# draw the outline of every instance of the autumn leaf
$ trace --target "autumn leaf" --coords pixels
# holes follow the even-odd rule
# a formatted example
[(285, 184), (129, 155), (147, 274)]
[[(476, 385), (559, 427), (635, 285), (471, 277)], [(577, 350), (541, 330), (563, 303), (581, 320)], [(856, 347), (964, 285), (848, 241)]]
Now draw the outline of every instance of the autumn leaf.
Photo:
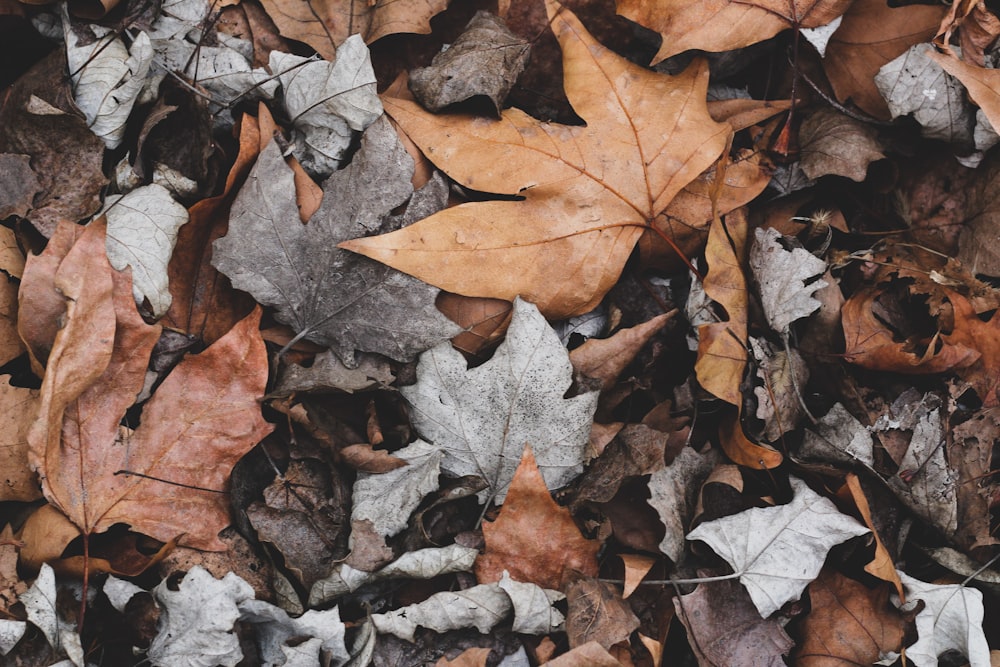
[(337, 48), (350, 34), (360, 34), (368, 44), (393, 33), (416, 33), (425, 34), (430, 32), (430, 19), (448, 6), (448, 0), (377, 0), (361, 3), (350, 0), (322, 0), (306, 3), (295, 0), (265, 0), (261, 3), (284, 37), (304, 42), (313, 48), (325, 59), (334, 60)]
[(544, 588), (561, 589), (566, 571), (571, 569), (593, 576), (597, 574), (597, 552), (601, 543), (583, 537), (567, 509), (559, 506), (553, 499), (538, 469), (531, 447), (526, 447), (496, 522), (484, 522), (482, 529), (486, 547), (484, 554), (477, 559), (475, 570), (479, 582), (499, 581), (503, 572), (508, 571), (519, 581), (535, 583)]
[(38, 417), (28, 434), (31, 466), (39, 472), (46, 498), (68, 516), (84, 535), (102, 531), (116, 523), (128, 523), (135, 529), (167, 542), (183, 533), (185, 544), (212, 549), (225, 548), (215, 534), (229, 523), (228, 502), (220, 495), (233, 463), (271, 429), (262, 419), (257, 401), (263, 393), (268, 369), (263, 344), (257, 332), (259, 310), (204, 352), (181, 362), (160, 386), (143, 410), (142, 424), (131, 434), (119, 432), (119, 422), (142, 387), (147, 363), (161, 328), (145, 324), (135, 309), (129, 281), (111, 269), (104, 251), (104, 225), (99, 221), (91, 224), (59, 265), (54, 285), (67, 297), (66, 323), (56, 336), (43, 380)]
[(734, 50), (769, 39), (781, 31), (792, 27), (813, 28), (824, 25), (841, 15), (851, 4), (850, 0), (754, 0), (746, 3), (729, 0), (712, 0), (697, 2), (682, 0), (616, 0), (618, 13), (644, 26), (660, 33), (663, 39), (659, 50), (653, 60), (653, 64), (685, 51), (693, 49), (715, 52)]
[(589, 123), (584, 128), (539, 122), (516, 108), (505, 111), (499, 122), (471, 116), (436, 116), (405, 100), (384, 99), (387, 112), (436, 164), (465, 187), (505, 195), (521, 195), (524, 200), (474, 202), (450, 208), (394, 234), (345, 242), (340, 246), (371, 257), (453, 293), (511, 300), (518, 295), (532, 302), (549, 318), (561, 318), (590, 311), (614, 284), (644, 228), (663, 210), (680, 190), (714, 162), (726, 145), (730, 127), (712, 121), (705, 106), (708, 66), (700, 60), (676, 77), (654, 73), (632, 64), (597, 43), (572, 13), (550, 0), (547, 5), (553, 29), (563, 50), (565, 87), (575, 111)]

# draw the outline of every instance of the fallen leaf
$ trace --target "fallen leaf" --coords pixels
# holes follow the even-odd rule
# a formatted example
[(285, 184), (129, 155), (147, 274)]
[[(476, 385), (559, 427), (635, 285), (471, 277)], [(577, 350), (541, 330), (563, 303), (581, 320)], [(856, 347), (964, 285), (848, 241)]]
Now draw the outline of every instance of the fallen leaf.
[(452, 338), (452, 344), (459, 350), (471, 355), (478, 355), (490, 349), (501, 340), (510, 324), (512, 305), (509, 301), (476, 297), (468, 297), (441, 291), (436, 300), (437, 308), (465, 330)]
[(657, 562), (655, 558), (634, 554), (622, 554), (619, 556), (623, 563), (625, 571), (623, 589), (623, 599), (627, 599), (632, 595), (652, 568)]
[(702, 540), (729, 563), (747, 590), (761, 617), (767, 618), (789, 601), (797, 600), (808, 584), (819, 574), (831, 546), (870, 532), (854, 519), (840, 513), (831, 501), (812, 491), (806, 483), (794, 477), (789, 477), (794, 496), (789, 504), (772, 507), (753, 508), (737, 514), (702, 523), (687, 535), (687, 540)]
[(301, 164), (313, 174), (325, 176), (337, 169), (353, 138), (353, 131), (363, 131), (382, 115), (383, 109), (376, 92), (376, 81), (368, 49), (359, 36), (352, 36), (339, 46), (335, 62), (318, 61), (278, 51), (271, 51), (269, 66), (283, 88), (282, 103), (291, 123), (296, 156)]
[[(889, 604), (890, 587), (883, 584), (872, 589), (831, 569), (824, 569), (816, 580), (809, 585), (811, 611), (801, 622), (802, 637), (794, 656), (795, 664), (811, 667), (825, 666), (838, 662), (845, 664), (873, 664), (888, 656), (899, 654), (912, 621)], [(908, 649), (907, 658), (912, 659)]]
[(679, 563), (683, 554), (685, 545), (685, 535), (694, 517), (694, 508), (701, 485), (718, 462), (719, 457), (715, 450), (710, 450), (704, 454), (686, 446), (674, 459), (670, 465), (652, 473), (648, 485), (650, 496), (648, 504), (655, 509), (666, 529), (665, 535), (659, 546), (661, 552), (665, 554), (675, 563)]
[(979, 106), (993, 128), (1000, 127), (1000, 96), (997, 92), (997, 81), (998, 75), (992, 70), (970, 64), (958, 59), (950, 49), (942, 54), (930, 49), (927, 52), (928, 57), (946, 72), (960, 81), (968, 91), (969, 96)]
[(898, 57), (882, 66), (874, 79), (875, 83), (886, 102), (893, 119), (910, 114), (920, 124), (923, 137), (952, 143), (966, 149), (973, 144), (972, 127), (974, 123), (971, 109), (965, 98), (965, 90), (961, 83), (946, 72), (933, 55), (934, 49), (930, 44), (917, 44)]
[(795, 644), (785, 631), (779, 620), (762, 618), (747, 594), (734, 580), (700, 583), (693, 592), (672, 598), (676, 614), (688, 632), (690, 644), (700, 665), (726, 665), (730, 667), (754, 667), (758, 666), (779, 667), (786, 664), (782, 657), (788, 654)]
[[(265, 665), (299, 665), (344, 664), (351, 658), (345, 646), (346, 625), (341, 621), (338, 608), (323, 610), (310, 610), (295, 618), (291, 618), (285, 610), (260, 600), (251, 599), (238, 602), (241, 622), (253, 625), (256, 632), (256, 641), (261, 657)], [(293, 662), (288, 655), (297, 655), (299, 662)], [(293, 646), (299, 650), (290, 650)]]
[(600, 380), (602, 391), (611, 388), (625, 369), (634, 359), (644, 345), (669, 322), (678, 311), (674, 310), (657, 316), (648, 321), (630, 328), (620, 330), (610, 337), (605, 339), (591, 338), (570, 352), (570, 359), (575, 369), (588, 377)]
[(374, 572), (367, 572), (356, 569), (345, 563), (337, 564), (326, 577), (316, 582), (312, 587), (309, 598), (309, 606), (317, 606), (329, 603), (344, 595), (355, 591), (363, 585), (377, 581), (403, 578), (416, 579), (429, 579), (446, 574), (471, 571), (479, 550), (454, 544), (447, 547), (421, 549), (408, 552), (388, 565)]
[(409, 101), (383, 100), (388, 112), (418, 146), (456, 181), (475, 190), (523, 196), (524, 200), (475, 202), (450, 208), (395, 234), (346, 242), (341, 246), (382, 261), (451, 292), (510, 300), (519, 295), (537, 304), (547, 318), (560, 319), (592, 310), (618, 277), (642, 231), (684, 187), (713, 162), (727, 144), (729, 126), (712, 122), (704, 105), (708, 68), (701, 60), (676, 78), (653, 73), (626, 61), (598, 44), (571, 13), (550, 0), (546, 7), (563, 50), (568, 95), (576, 111), (589, 123), (585, 128), (544, 124), (517, 110), (506, 110), (499, 122), (466, 116), (438, 117)]
[[(938, 665), (938, 656), (950, 650), (957, 650), (969, 659), (971, 667), (987, 667), (991, 664), (990, 653), (983, 630), (984, 611), (981, 592), (973, 588), (949, 584), (940, 585), (924, 582), (899, 572), (907, 597), (907, 610), (920, 600), (925, 606), (916, 615), (918, 641), (905, 649), (907, 658), (919, 667), (932, 667)], [(893, 602), (900, 605), (897, 597)]]
[(234, 573), (229, 573), (222, 579), (216, 579), (204, 569), (196, 566), (186, 573), (182, 579), (170, 587), (168, 578), (153, 589), (152, 593), (162, 610), (160, 617), (158, 633), (149, 647), (146, 658), (156, 667), (207, 667), (218, 665), (233, 667), (244, 658), (238, 635), (232, 629), (240, 617), (239, 604), (255, 597), (252, 587)]
[(785, 339), (789, 334), (791, 324), (799, 319), (807, 317), (820, 308), (822, 304), (813, 297), (814, 293), (828, 284), (818, 277), (827, 271), (827, 263), (801, 247), (786, 248), (781, 241), (783, 237), (777, 230), (756, 228), (755, 239), (750, 250), (749, 263), (759, 287), (761, 302), (767, 320), (772, 329)]
[(476, 561), (475, 574), (480, 582), (499, 581), (502, 573), (509, 571), (517, 580), (536, 584), (542, 588), (561, 589), (568, 571), (576, 571), (592, 576), (597, 576), (598, 568), (596, 555), (601, 543), (583, 537), (568, 509), (559, 506), (552, 498), (539, 470), (529, 445), (525, 450), (511, 483), (499, 515), (494, 522), (483, 522), (482, 529), (487, 549)]
[(874, 445), (871, 434), (842, 404), (837, 403), (812, 427), (804, 431), (800, 452), (803, 457), (810, 459), (837, 462), (851, 466), (859, 462), (870, 468), (874, 466)]
[(436, 56), (429, 67), (413, 69), (409, 75), (409, 86), (416, 99), (429, 111), (438, 112), (450, 105), (478, 96), (490, 99), (498, 117), (501, 113), (503, 102), (527, 63), (530, 47), (528, 43), (510, 31), (502, 19), (485, 11), (478, 11), (458, 38), (445, 50)]
[(854, 473), (850, 473), (845, 476), (845, 484), (837, 493), (838, 499), (845, 500), (849, 497), (852, 505), (857, 509), (857, 513), (872, 532), (875, 544), (875, 554), (872, 560), (864, 566), (865, 571), (893, 585), (898, 595), (903, 595), (903, 589), (892, 557), (880, 537), (865, 490), (859, 477)]
[(614, 645), (628, 640), (634, 630), (639, 627), (639, 620), (612, 584), (591, 577), (579, 576), (565, 587), (568, 609), (566, 619), (566, 631), (571, 649), (595, 641), (607, 650)]
[(105, 144), (90, 132), (86, 121), (74, 102), (65, 75), (65, 60), (61, 50), (56, 49), (27, 72), (8, 91), (5, 102), (0, 108), (0, 152), (29, 155), (33, 166), (33, 175), (23, 174), (23, 178), (38, 181), (41, 192), (34, 197), (31, 210), (26, 217), (46, 236), (51, 236), (60, 220), (77, 220), (87, 218), (100, 208), (102, 191), (108, 180), (101, 169)]
[(561, 612), (552, 605), (563, 600), (567, 597), (557, 590), (545, 589), (533, 583), (520, 582), (512, 579), (508, 572), (504, 571), (498, 583), (499, 587), (509, 595), (514, 608), (514, 617), (511, 630), (516, 633), (529, 634), (547, 634), (555, 628), (561, 628), (565, 619)]
[[(457, 629), (473, 627), (483, 634), (487, 634), (498, 624), (510, 616), (520, 604), (529, 617), (537, 617), (537, 610), (530, 600), (538, 595), (546, 599), (561, 598), (561, 594), (556, 591), (538, 593), (537, 586), (525, 583), (528, 599), (520, 600), (516, 606), (511, 594), (497, 583), (479, 585), (461, 591), (436, 593), (420, 603), (403, 607), (387, 613), (371, 615), (371, 619), (380, 633), (388, 633), (412, 642), (417, 627), (422, 626), (441, 633)], [(561, 629), (562, 615), (552, 608), (548, 613), (554, 623), (544, 630), (543, 634)], [(527, 620), (515, 615), (514, 624)], [(520, 589), (516, 594), (525, 595)]]
[(850, 6), (850, 2), (843, 0), (757, 0), (745, 3), (726, 0), (712, 0), (694, 3), (677, 0), (658, 0), (651, 2), (636, 0), (616, 0), (617, 11), (624, 16), (661, 34), (662, 44), (651, 64), (657, 63), (669, 57), (691, 49), (716, 52), (738, 49), (770, 38), (783, 30), (794, 27), (813, 28), (824, 25), (841, 15)]
[(761, 338), (753, 337), (750, 342), (757, 365), (756, 375), (763, 382), (762, 386), (754, 386), (753, 390), (757, 401), (756, 418), (763, 421), (764, 426), (761, 438), (771, 443), (779, 440), (784, 434), (797, 428), (803, 416), (802, 392), (809, 379), (809, 370), (806, 362), (795, 348), (782, 349)]
[(799, 128), (800, 166), (808, 178), (813, 179), (830, 174), (842, 176), (858, 182), (865, 180), (870, 163), (885, 158), (875, 128), (831, 109), (823, 108), (809, 115)]
[(731, 404), (740, 405), (742, 401), (740, 387), (747, 364), (746, 343), (747, 339), (748, 297), (746, 280), (742, 267), (745, 260), (748, 226), (745, 213), (738, 209), (724, 219), (718, 217), (711, 225), (705, 255), (709, 267), (703, 283), (705, 293), (725, 309), (728, 320), (698, 326), (698, 355), (695, 367), (696, 378), (705, 390)]
[(348, 368), (328, 349), (316, 355), (311, 366), (305, 367), (294, 364), (290, 364), (284, 368), (271, 395), (280, 397), (302, 392), (314, 392), (321, 393), (337, 391), (351, 393), (389, 386), (395, 378), (392, 370), (387, 361), (377, 356), (364, 354), (358, 355), (356, 368)]
[(754, 469), (771, 469), (780, 465), (785, 460), (781, 453), (769, 445), (757, 443), (747, 437), (742, 424), (742, 411), (734, 412), (730, 410), (721, 417), (718, 431), (720, 444), (726, 456), (736, 464)]
[(985, 56), (1000, 34), (1000, 19), (990, 11), (982, 0), (966, 0), (952, 5), (947, 15), (942, 21), (934, 43), (945, 45), (950, 44), (953, 32), (957, 29), (959, 38), (958, 42), (965, 61), (980, 67), (985, 67)]
[(143, 87), (153, 59), (153, 51), (149, 37), (145, 32), (139, 32), (128, 48), (111, 28), (95, 25), (87, 26), (97, 40), (87, 40), (75, 32), (65, 8), (62, 15), (67, 61), (75, 101), (86, 118), (88, 127), (110, 149), (116, 149), (124, 139), (127, 121)]
[(30, 166), (30, 156), (21, 154), (7, 153), (0, 153), (0, 193), (0, 219), (16, 215), (22, 217), (26, 216), (31, 209), (34, 197), (41, 192), (41, 184)]
[(0, 365), (6, 364), (20, 356), (26, 350), (17, 330), (18, 314), (18, 284), (0, 273)]
[(845, 12), (840, 26), (829, 40), (823, 63), (826, 74), (839, 100), (843, 102), (849, 101), (867, 113), (881, 119), (889, 119), (889, 110), (873, 80), (881, 67), (904, 53), (913, 45), (928, 41), (934, 36), (947, 9), (943, 6), (913, 5), (893, 7), (881, 0), (855, 0)]
[(453, 659), (449, 660), (445, 658), (441, 658), (435, 665), (435, 667), (487, 667), (487, 661), (493, 651), (488, 648), (471, 648), (464, 651)]
[[(350, 166), (325, 180), (323, 204), (307, 225), (299, 224), (291, 172), (274, 141), (264, 149), (232, 207), (228, 234), (215, 242), (212, 263), (238, 287), (250, 292), (261, 303), (277, 307), (277, 317), (293, 326), (301, 338), (331, 346), (348, 368), (357, 366), (355, 350), (375, 352), (407, 362), (422, 351), (460, 331), (433, 306), (437, 290), (413, 278), (337, 248), (336, 241), (408, 221), (388, 217), (391, 210), (410, 199), (412, 207), (425, 196), (433, 196), (431, 183), (411, 197), (412, 162), (384, 118), (371, 126)], [(380, 313), (379, 320), (371, 320), (372, 312)]]
[(30, 427), (38, 398), (38, 391), (10, 385), (10, 378), (6, 376), (0, 384), (0, 429), (0, 478), (0, 501), (12, 500), (30, 502), (42, 497), (37, 477), (28, 462), (28, 441), (27, 434)]
[(997, 422), (999, 409), (991, 408), (977, 411), (966, 421), (954, 427), (947, 445), (947, 458), (961, 481), (957, 488), (958, 526), (955, 537), (957, 542), (965, 551), (972, 552), (997, 543), (991, 529), (990, 497), (994, 486), (990, 473), (992, 468), (992, 444), (995, 438), (1000, 438), (1000, 426)]
[[(28, 587), (18, 574), (17, 568), (18, 560), (18, 543), (9, 524), (0, 533), (0, 615), (7, 617), (11, 616), (11, 607), (18, 602), (18, 597), (26, 591)], [(5, 655), (13, 645), (7, 647), (4, 641), (0, 639), (0, 654)], [(0, 630), (0, 636), (4, 632)]]
[(613, 656), (599, 643), (595, 641), (589, 641), (584, 644), (576, 647), (552, 660), (543, 663), (548, 667), (577, 667), (584, 665), (591, 667), (621, 667), (622, 663)]
[(188, 212), (172, 198), (168, 191), (161, 185), (151, 184), (133, 190), (122, 196), (108, 196), (104, 214), (107, 219), (107, 256), (112, 267), (119, 271), (132, 267), (133, 296), (140, 307), (144, 299), (150, 303), (153, 316), (156, 320), (166, 313), (171, 301), (168, 285), (167, 266), (175, 246), (178, 229), (188, 222)]
[(535, 306), (519, 298), (514, 301), (512, 321), (506, 338), (488, 363), (469, 369), (462, 355), (445, 342), (421, 355), (417, 369), (417, 383), (399, 390), (412, 407), (411, 421), (418, 434), (446, 453), (440, 467), (452, 476), (480, 475), (490, 486), (480, 494), (480, 500), (503, 501), (525, 446), (531, 444), (548, 487), (554, 489), (565, 485), (582, 470), (583, 458), (599, 394), (592, 392), (565, 399), (564, 395), (572, 383), (572, 367), (565, 348)]
[(47, 565), (43, 564), (36, 580), (31, 587), (19, 597), (19, 601), (24, 605), (29, 621), (43, 633), (50, 646), (57, 651), (65, 651), (71, 663), (77, 667), (85, 667), (84, 656), (79, 635), (64, 621), (59, 618), (57, 608), (57, 592), (54, 571)]
[(417, 440), (404, 448), (393, 452), (393, 456), (405, 461), (408, 465), (386, 472), (374, 474), (359, 472), (353, 488), (351, 515), (351, 522), (369, 520), (377, 534), (387, 538), (399, 533), (407, 526), (410, 516), (426, 495), (438, 489), (440, 464), (444, 455), (441, 450), (421, 440)]
[(284, 37), (304, 42), (313, 48), (325, 59), (333, 61), (338, 47), (350, 34), (360, 34), (368, 44), (388, 35), (398, 33), (411, 33), (426, 34), (431, 32), (430, 19), (448, 6), (448, 0), (377, 0), (361, 5), (345, 0), (321, 0), (307, 7), (298, 2), (285, 0), (264, 0), (262, 4)]

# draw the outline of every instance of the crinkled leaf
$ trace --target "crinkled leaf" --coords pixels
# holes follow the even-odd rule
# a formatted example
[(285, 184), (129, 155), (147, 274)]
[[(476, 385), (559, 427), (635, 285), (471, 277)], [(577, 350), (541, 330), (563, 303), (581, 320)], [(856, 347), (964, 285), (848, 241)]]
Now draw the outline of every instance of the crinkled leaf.
[(318, 658), (320, 653), (335, 664), (342, 664), (350, 658), (344, 643), (346, 628), (340, 617), (338, 607), (323, 611), (310, 610), (296, 618), (291, 618), (283, 609), (259, 600), (251, 599), (238, 603), (241, 621), (253, 624), (261, 657), (266, 665), (288, 665), (283, 660), (289, 652), (289, 641), (294, 640), (293, 646), (301, 647), (303, 640), (317, 640), (318, 644), (309, 655), (316, 655), (313, 665), (320, 664)]
[[(232, 207), (228, 234), (214, 243), (213, 265), (232, 280), (234, 286), (251, 293), (258, 302), (277, 308), (277, 317), (287, 323), (308, 340), (331, 346), (348, 368), (356, 367), (355, 350), (376, 352), (401, 361), (409, 361), (419, 353), (459, 332), (459, 328), (435, 309), (434, 300), (438, 290), (402, 273), (335, 247), (338, 241), (404, 222), (387, 217), (411, 195), (412, 162), (386, 119), (381, 119), (366, 132), (352, 164), (325, 181), (323, 204), (306, 225), (301, 224), (295, 201), (293, 172), (285, 163), (274, 141), (264, 149)], [(411, 206), (420, 200), (433, 181), (411, 197)]]
[(823, 108), (809, 115), (799, 128), (799, 140), (801, 148), (800, 166), (807, 177), (814, 180), (828, 173), (843, 176), (858, 182), (864, 182), (869, 164), (885, 157), (879, 143), (876, 128), (834, 110)]
[(550, 490), (565, 485), (582, 470), (583, 458), (598, 397), (597, 392), (585, 393), (566, 400), (564, 395), (572, 383), (572, 369), (566, 349), (534, 305), (517, 298), (506, 339), (486, 364), (469, 369), (463, 356), (446, 342), (422, 354), (417, 369), (418, 383), (400, 390), (413, 407), (412, 420), (417, 432), (446, 453), (441, 468), (454, 476), (478, 475), (491, 485), (479, 495), (480, 499), (503, 501), (526, 444), (530, 444)]
[(840, 513), (831, 501), (817, 494), (799, 479), (791, 476), (790, 481), (794, 496), (789, 504), (766, 508), (754, 508), (700, 525), (688, 534), (688, 540), (702, 540), (729, 563), (745, 587), (762, 617), (767, 618), (787, 602), (798, 599), (806, 587), (819, 573), (830, 548), (853, 537), (868, 533), (868, 529), (852, 518)]
[(561, 612), (553, 606), (556, 602), (565, 599), (565, 595), (557, 590), (545, 589), (534, 584), (514, 581), (506, 571), (502, 575), (498, 585), (510, 598), (514, 608), (513, 632), (528, 634), (545, 634), (560, 629), (565, 620)]
[(438, 489), (441, 458), (445, 456), (438, 448), (418, 439), (403, 449), (393, 452), (394, 456), (407, 461), (409, 465), (379, 474), (359, 473), (353, 488), (351, 521), (369, 520), (379, 536), (391, 537), (405, 528), (411, 514), (427, 494)]
[(151, 664), (157, 667), (214, 667), (218, 665), (233, 667), (244, 658), (238, 635), (233, 630), (241, 615), (238, 605), (254, 598), (254, 591), (247, 582), (230, 571), (223, 579), (216, 579), (199, 565), (189, 570), (173, 591), (166, 579), (151, 591), (162, 610), (158, 633), (150, 645), (147, 656)]
[(873, 440), (870, 431), (863, 425), (838, 402), (812, 427), (805, 430), (800, 452), (804, 457), (853, 465), (859, 461), (869, 467), (874, 466)]
[(655, 509), (666, 529), (664, 537), (660, 544), (660, 550), (676, 563), (680, 561), (684, 548), (684, 536), (693, 517), (697, 497), (702, 483), (720, 458), (714, 449), (702, 454), (686, 446), (673, 460), (670, 465), (653, 472), (648, 484), (650, 494), (649, 505)]
[(760, 289), (761, 302), (769, 324), (777, 333), (787, 336), (792, 322), (808, 316), (820, 308), (821, 303), (812, 296), (819, 289), (827, 285), (826, 281), (815, 279), (826, 272), (826, 262), (802, 248), (786, 249), (779, 241), (781, 233), (772, 228), (758, 228), (755, 232), (755, 240), (751, 248), (749, 263)]
[(311, 591), (309, 601), (310, 607), (327, 603), (341, 596), (354, 591), (367, 583), (385, 579), (401, 578), (430, 579), (443, 574), (471, 571), (479, 551), (475, 549), (454, 544), (447, 547), (422, 549), (408, 552), (395, 561), (375, 572), (366, 572), (356, 569), (345, 563), (338, 564), (327, 577), (315, 583)]
[(171, 296), (168, 287), (167, 266), (176, 242), (178, 229), (188, 221), (188, 211), (173, 199), (167, 189), (160, 185), (152, 184), (134, 189), (123, 196), (111, 196), (106, 201), (107, 233), (106, 246), (108, 258), (113, 268), (120, 271), (132, 267), (133, 294), (140, 306), (145, 298), (150, 302), (154, 318), (160, 318), (170, 306)]

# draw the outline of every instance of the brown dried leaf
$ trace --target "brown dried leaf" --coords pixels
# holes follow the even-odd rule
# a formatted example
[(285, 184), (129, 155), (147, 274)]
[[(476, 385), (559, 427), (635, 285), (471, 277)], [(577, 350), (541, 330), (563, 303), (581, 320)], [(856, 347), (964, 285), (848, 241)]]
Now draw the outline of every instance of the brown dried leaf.
[(594, 640), (607, 650), (620, 642), (627, 641), (633, 631), (639, 627), (639, 620), (614, 586), (595, 578), (577, 575), (566, 587), (568, 610), (566, 620), (566, 631), (570, 646), (575, 649)]
[(685, 0), (617, 0), (618, 13), (661, 34), (663, 38), (660, 48), (653, 60), (654, 64), (679, 53), (692, 49), (716, 52), (738, 49), (770, 38), (795, 24), (800, 27), (809, 28), (825, 25), (844, 12), (850, 4), (849, 0), (756, 0), (752, 2), (734, 2), (730, 0), (704, 0), (700, 2)]
[(30, 156), (21, 154), (5, 153), (0, 153), (0, 220), (12, 216), (25, 217), (31, 209), (34, 197), (41, 192), (41, 185), (37, 177), (30, 167)]
[(811, 115), (804, 121), (798, 133), (801, 150), (800, 165), (805, 174), (812, 180), (828, 174), (840, 175), (862, 183), (867, 175), (868, 165), (872, 162), (884, 158), (877, 136), (876, 128), (838, 112), (824, 107)]
[(350, 0), (315, 0), (305, 4), (298, 0), (263, 0), (262, 5), (285, 38), (305, 42), (327, 60), (335, 60), (336, 48), (351, 34), (361, 34), (368, 44), (388, 35), (398, 33), (426, 34), (431, 32), (430, 19), (447, 7), (448, 0), (377, 0), (361, 3)]
[(548, 667), (621, 667), (622, 663), (613, 656), (600, 644), (595, 641), (589, 641), (584, 644), (576, 647), (552, 660), (543, 663)]
[(493, 522), (484, 522), (482, 528), (487, 550), (476, 560), (475, 573), (481, 583), (499, 581), (505, 569), (517, 581), (535, 583), (543, 588), (560, 589), (568, 570), (575, 570), (596, 577), (598, 570), (596, 556), (601, 542), (585, 539), (567, 509), (559, 506), (553, 499), (539, 471), (530, 446), (525, 449), (497, 520)]
[(838, 99), (844, 102), (849, 101), (867, 113), (881, 119), (890, 119), (889, 109), (874, 83), (874, 78), (881, 67), (902, 54), (914, 45), (932, 39), (947, 8), (943, 6), (913, 5), (892, 8), (883, 0), (856, 0), (847, 10), (839, 27), (829, 40), (824, 60), (824, 68)]
[(598, 44), (572, 13), (550, 0), (546, 5), (563, 51), (566, 91), (576, 110), (589, 124), (584, 127), (541, 123), (519, 110), (507, 110), (498, 122), (467, 116), (436, 116), (407, 101), (383, 100), (387, 110), (421, 149), (464, 186), (483, 191), (524, 196), (524, 200), (474, 202), (450, 208), (394, 233), (340, 244), (452, 292), (511, 300), (518, 295), (536, 304), (547, 317), (562, 318), (590, 311), (616, 281), (644, 227), (662, 211), (681, 189), (711, 165), (724, 148), (731, 128), (712, 121), (704, 104), (708, 70), (701, 60), (676, 77), (656, 74), (631, 63)]
[(452, 344), (459, 350), (467, 354), (478, 355), (500, 340), (506, 332), (511, 320), (511, 303), (505, 300), (477, 297), (469, 297), (442, 291), (436, 299), (436, 306), (440, 311), (465, 330), (452, 339)]
[(36, 409), (35, 405), (38, 399), (38, 391), (10, 385), (10, 378), (6, 376), (0, 384), (0, 472), (0, 501), (14, 500), (30, 502), (42, 497), (37, 477), (28, 464), (28, 445), (27, 434), (32, 422)]
[(873, 664), (885, 655), (900, 651), (913, 622), (889, 603), (890, 586), (883, 584), (872, 589), (831, 569), (824, 569), (818, 578), (808, 586), (812, 610), (801, 623), (802, 638), (795, 654), (795, 664), (807, 667), (825, 667), (841, 664)]
[(620, 330), (610, 337), (605, 339), (591, 338), (570, 352), (570, 359), (576, 371), (588, 377), (600, 380), (602, 389), (610, 388), (647, 342), (667, 324), (677, 313), (676, 309), (657, 316), (648, 321), (630, 328)]

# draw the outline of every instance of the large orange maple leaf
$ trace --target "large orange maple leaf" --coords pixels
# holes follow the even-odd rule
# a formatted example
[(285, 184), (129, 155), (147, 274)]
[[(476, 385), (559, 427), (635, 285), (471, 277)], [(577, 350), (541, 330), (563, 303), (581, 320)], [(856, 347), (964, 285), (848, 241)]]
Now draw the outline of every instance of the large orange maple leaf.
[(713, 121), (705, 105), (709, 74), (706, 62), (698, 61), (677, 77), (656, 73), (635, 65), (600, 45), (573, 15), (553, 0), (546, 1), (551, 23), (563, 51), (565, 86), (568, 99), (587, 125), (583, 127), (543, 123), (514, 108), (505, 111), (499, 121), (466, 115), (436, 116), (409, 101), (384, 99), (384, 108), (435, 164), (464, 186), (485, 192), (522, 196), (523, 200), (474, 202), (447, 209), (413, 225), (387, 235), (357, 239), (340, 244), (443, 289), (461, 294), (510, 300), (519, 295), (532, 302), (549, 318), (561, 318), (590, 311), (615, 282), (642, 232), (679, 192), (714, 162), (726, 147), (731, 126)]

